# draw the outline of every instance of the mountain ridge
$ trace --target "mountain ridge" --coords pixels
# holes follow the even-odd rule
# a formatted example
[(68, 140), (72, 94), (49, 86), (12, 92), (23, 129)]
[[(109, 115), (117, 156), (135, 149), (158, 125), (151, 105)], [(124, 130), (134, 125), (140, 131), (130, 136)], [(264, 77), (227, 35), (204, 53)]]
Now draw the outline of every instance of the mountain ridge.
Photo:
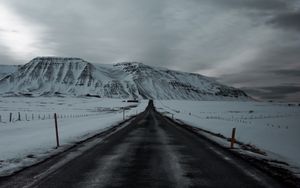
[(171, 70), (159, 67), (154, 67), (138, 62), (123, 62), (112, 65), (108, 64), (96, 64), (88, 62), (80, 58), (72, 57), (36, 57), (28, 63), (20, 67), (14, 72), (0, 79), (0, 95), (23, 95), (44, 96), (61, 95), (84, 96), (93, 96), (113, 98), (167, 99), (207, 100), (250, 100), (251, 98), (241, 90), (223, 85), (208, 77), (198, 74)]
[(21, 67), (21, 65), (1, 65), (0, 63), (0, 80), (4, 77), (18, 70), (19, 67)]

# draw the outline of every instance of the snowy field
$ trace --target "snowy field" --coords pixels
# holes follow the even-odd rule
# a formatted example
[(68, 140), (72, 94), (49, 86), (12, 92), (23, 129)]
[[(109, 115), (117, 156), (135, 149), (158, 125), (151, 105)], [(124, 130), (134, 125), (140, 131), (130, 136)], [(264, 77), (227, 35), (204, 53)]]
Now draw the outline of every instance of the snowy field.
[(0, 103), (0, 176), (7, 175), (21, 168), (32, 164), (44, 158), (57, 152), (55, 148), (56, 144), (55, 135), (54, 122), (53, 115), (57, 112), (58, 120), (59, 134), (61, 147), (60, 151), (79, 141), (83, 140), (107, 129), (123, 120), (123, 111), (122, 107), (129, 107), (125, 112), (125, 117), (127, 118), (143, 111), (147, 105), (149, 101), (141, 101), (138, 103), (127, 103), (120, 99), (81, 98), (38, 97), (37, 98), (23, 97), (1, 97)]
[[(129, 107), (125, 114), (127, 118), (143, 111), (147, 105), (148, 101), (140, 101), (140, 103), (127, 103), (120, 99), (80, 98), (38, 97), (33, 98), (27, 97), (1, 97), (0, 103), (0, 176), (7, 175), (21, 168), (32, 164), (68, 147), (77, 142), (85, 139), (105, 130), (123, 120), (123, 112), (122, 107)], [(154, 101), (158, 111), (163, 112), (169, 112), (169, 116), (174, 113), (174, 118), (179, 119), (190, 125), (204, 129), (216, 133), (220, 133), (229, 139), (233, 127), (237, 128), (236, 136), (237, 140), (247, 144), (251, 144), (266, 153), (268, 157), (287, 162), (292, 166), (293, 170), (299, 172), (300, 162), (300, 106), (296, 105), (292, 106), (284, 103), (233, 102), (207, 101), (182, 101), (167, 100), (163, 101)], [(56, 148), (54, 122), (53, 115), (55, 112), (58, 116), (58, 122), (61, 147), (58, 151)]]
[(178, 119), (190, 125), (215, 133), (219, 133), (228, 138), (231, 138), (232, 129), (236, 127), (236, 139), (246, 144), (250, 144), (258, 148), (266, 153), (268, 157), (287, 162), (291, 165), (294, 171), (299, 172), (300, 162), (300, 107), (298, 104), (290, 105), (282, 103), (239, 102), (203, 101), (173, 101), (155, 101), (155, 105), (160, 112), (168, 112), (170, 118), (174, 113), (174, 118)]

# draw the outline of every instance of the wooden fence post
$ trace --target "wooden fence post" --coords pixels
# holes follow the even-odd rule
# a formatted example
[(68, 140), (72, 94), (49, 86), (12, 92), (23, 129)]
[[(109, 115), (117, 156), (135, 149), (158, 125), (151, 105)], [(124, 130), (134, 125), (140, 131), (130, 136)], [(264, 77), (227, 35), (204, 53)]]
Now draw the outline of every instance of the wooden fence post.
[(233, 128), (232, 131), (231, 144), (231, 149), (235, 148), (234, 147), (235, 139), (236, 128)]
[(59, 141), (58, 127), (57, 122), (57, 116), (55, 112), (54, 114), (55, 124), (56, 138), (56, 144), (57, 144), (56, 148), (58, 148), (60, 146)]
[(8, 121), (12, 122), (12, 113), (10, 113), (10, 120)]
[(123, 120), (125, 120), (125, 108), (123, 106)]

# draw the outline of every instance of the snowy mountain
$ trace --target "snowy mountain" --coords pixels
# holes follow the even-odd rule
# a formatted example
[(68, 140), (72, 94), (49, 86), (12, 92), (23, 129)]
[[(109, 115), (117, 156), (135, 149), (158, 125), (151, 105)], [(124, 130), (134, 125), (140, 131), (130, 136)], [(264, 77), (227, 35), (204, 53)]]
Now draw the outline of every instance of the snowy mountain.
[(0, 79), (1, 79), (6, 76), (18, 70), (19, 65), (0, 65)]
[(48, 57), (37, 57), (28, 63), (22, 66), (16, 71), (6, 76), (0, 80), (0, 94), (5, 95), (35, 95), (33, 96), (46, 95), (50, 96), (56, 95), (93, 96), (113, 98), (133, 98), (156, 99), (178, 99), (201, 100), (246, 100), (251, 99), (243, 91), (231, 87), (225, 86), (207, 77), (198, 74), (188, 73), (170, 70), (164, 68), (152, 67), (141, 63), (129, 62), (112, 65), (100, 64), (93, 64), (78, 58)]

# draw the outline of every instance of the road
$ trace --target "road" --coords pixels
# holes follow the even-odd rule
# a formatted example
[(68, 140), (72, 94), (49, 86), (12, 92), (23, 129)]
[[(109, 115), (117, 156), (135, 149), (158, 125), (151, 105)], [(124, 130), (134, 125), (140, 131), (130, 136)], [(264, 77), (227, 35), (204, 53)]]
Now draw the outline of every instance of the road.
[(161, 187), (232, 187), (280, 187), (280, 185), (275, 181), (246, 162), (232, 154), (225, 149), (209, 141), (205, 138), (190, 132), (174, 124), (160, 114), (156, 112), (151, 100), (146, 110), (141, 114), (130, 124), (104, 140), (95, 146), (43, 178), (30, 185), (30, 187), (57, 188), (64, 187), (74, 187), (78, 188), (93, 187)]

